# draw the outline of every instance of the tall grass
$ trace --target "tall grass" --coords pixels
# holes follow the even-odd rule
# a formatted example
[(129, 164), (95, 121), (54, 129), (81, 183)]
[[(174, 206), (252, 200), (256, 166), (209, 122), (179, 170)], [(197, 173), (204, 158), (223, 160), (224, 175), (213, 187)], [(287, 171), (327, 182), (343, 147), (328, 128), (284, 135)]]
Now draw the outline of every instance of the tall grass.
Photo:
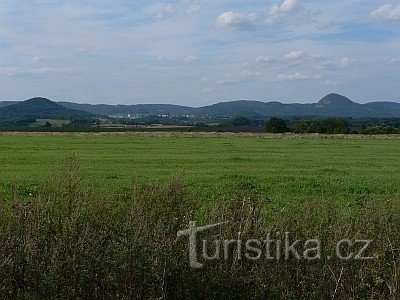
[[(0, 202), (0, 298), (39, 299), (237, 299), (263, 298), (268, 299), (326, 299), (398, 299), (400, 275), (400, 198), (388, 199), (361, 198), (345, 206), (338, 206), (332, 198), (304, 202), (288, 201), (285, 207), (275, 208), (250, 185), (242, 185), (228, 195), (222, 195), (220, 201), (207, 207), (197, 199), (195, 191), (186, 188), (182, 179), (177, 176), (166, 183), (142, 184), (139, 177), (134, 178), (129, 189), (119, 190), (99, 190), (84, 184), (84, 175), (75, 156), (67, 160), (63, 169), (43, 183), (29, 200), (19, 198), (17, 189), (12, 203), (6, 199)], [(342, 261), (324, 258), (316, 261), (288, 260), (265, 260), (251, 261), (231, 255), (229, 260), (206, 261), (204, 268), (196, 270), (189, 267), (187, 239), (177, 239), (177, 231), (187, 228), (190, 220), (198, 220), (199, 225), (228, 222), (228, 224), (200, 235), (211, 242), (215, 239), (263, 239), (268, 232), (278, 239), (284, 240), (283, 231), (298, 239), (319, 238), (326, 249), (334, 249), (336, 241), (343, 239), (374, 239), (370, 254), (375, 259), (366, 261)], [(237, 250), (231, 248), (231, 254), (235, 254)]]

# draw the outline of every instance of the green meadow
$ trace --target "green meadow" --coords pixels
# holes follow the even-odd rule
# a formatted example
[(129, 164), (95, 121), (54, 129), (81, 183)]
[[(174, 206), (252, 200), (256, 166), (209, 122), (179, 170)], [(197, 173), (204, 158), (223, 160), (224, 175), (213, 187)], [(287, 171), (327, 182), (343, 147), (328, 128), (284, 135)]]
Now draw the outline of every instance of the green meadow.
[(269, 198), (280, 202), (292, 199), (305, 199), (323, 197), (330, 197), (344, 200), (365, 195), (391, 196), (400, 193), (400, 138), (376, 139), (372, 137), (354, 138), (284, 136), (273, 137), (264, 135), (184, 134), (62, 134), (58, 135), (22, 134), (0, 135), (0, 185), (3, 192), (11, 190), (12, 183), (16, 182), (27, 193), (61, 167), (63, 160), (69, 155), (76, 154), (85, 173), (88, 182), (100, 187), (128, 187), (133, 175), (144, 181), (166, 181), (176, 175), (182, 176), (188, 187), (198, 189), (201, 196), (211, 198), (235, 187), (243, 185), (257, 190)]
[[(0, 295), (12, 299), (398, 299), (400, 272), (399, 246), (400, 242), (400, 138), (392, 136), (343, 136), (200, 133), (62, 134), (14, 133), (0, 135), (0, 248)], [(191, 269), (188, 259), (188, 238), (177, 238), (177, 231), (187, 229), (192, 220), (202, 224), (220, 224), (218, 231), (208, 230), (200, 235), (219, 259), (213, 261), (197, 256), (204, 265), (202, 270)], [(259, 246), (271, 234), (277, 259), (262, 257), (247, 259), (240, 244), (218, 250), (213, 245), (221, 245), (216, 241), (259, 241)], [(320, 253), (313, 260), (297, 258), (279, 246), (291, 242), (304, 254), (303, 241), (320, 241)], [(362, 258), (356, 255), (361, 250), (359, 243), (367, 240), (369, 246)]]

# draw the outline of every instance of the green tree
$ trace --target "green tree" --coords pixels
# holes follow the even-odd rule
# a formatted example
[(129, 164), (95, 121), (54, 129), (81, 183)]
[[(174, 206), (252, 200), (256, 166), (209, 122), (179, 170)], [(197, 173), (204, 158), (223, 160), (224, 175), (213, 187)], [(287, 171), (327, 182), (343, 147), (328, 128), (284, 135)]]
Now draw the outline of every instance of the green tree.
[(295, 126), (295, 133), (309, 133), (332, 134), (346, 134), (350, 132), (350, 126), (347, 120), (342, 118), (327, 118), (329, 119), (306, 120), (300, 120), (296, 121)]
[(272, 133), (282, 133), (290, 131), (286, 123), (283, 119), (275, 117), (273, 117), (268, 120), (266, 124), (266, 128), (267, 132)]
[(243, 116), (237, 115), (239, 116), (235, 116), (229, 120), (229, 124), (233, 126), (247, 126), (251, 125), (251, 121), (247, 118)]

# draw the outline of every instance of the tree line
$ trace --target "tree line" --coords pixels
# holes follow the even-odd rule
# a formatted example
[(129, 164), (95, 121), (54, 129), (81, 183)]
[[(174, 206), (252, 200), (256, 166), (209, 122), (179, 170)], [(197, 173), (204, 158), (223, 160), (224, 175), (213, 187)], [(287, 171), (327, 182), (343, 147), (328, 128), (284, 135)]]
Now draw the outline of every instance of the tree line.
[(343, 118), (310, 119), (304, 119), (296, 120), (292, 126), (289, 126), (285, 119), (274, 117), (268, 120), (265, 125), (266, 131), (270, 133), (279, 133), (292, 132), (301, 134), (308, 133), (333, 134), (348, 134), (352, 133), (371, 134), (400, 134), (400, 127), (395, 127), (394, 125), (380, 124), (363, 124), (360, 130), (352, 129), (350, 122)]

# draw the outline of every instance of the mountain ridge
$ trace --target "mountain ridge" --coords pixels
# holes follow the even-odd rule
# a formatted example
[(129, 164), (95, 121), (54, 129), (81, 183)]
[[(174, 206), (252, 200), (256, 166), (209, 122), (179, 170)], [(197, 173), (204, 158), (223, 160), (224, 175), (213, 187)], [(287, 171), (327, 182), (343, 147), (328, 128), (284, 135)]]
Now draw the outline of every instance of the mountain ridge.
[(67, 102), (59, 103), (70, 108), (80, 109), (94, 113), (100, 113), (96, 109), (102, 107), (102, 113), (109, 115), (112, 113), (116, 115), (121, 114), (160, 114), (228, 117), (236, 115), (241, 115), (258, 118), (276, 116), (286, 117), (299, 116), (342, 117), (400, 117), (400, 103), (387, 101), (373, 102), (362, 104), (357, 103), (344, 96), (334, 93), (332, 93), (322, 98), (318, 103), (292, 103), (288, 104), (276, 101), (265, 102), (254, 100), (238, 100), (222, 102), (202, 107), (195, 107), (165, 104), (150, 104), (118, 105), (114, 106), (104, 105), (79, 104)]
[[(201, 107), (196, 107), (168, 104), (145, 104), (123, 105), (91, 104), (83, 104), (71, 102), (57, 102), (57, 104), (67, 109), (89, 113), (93, 115), (121, 116), (136, 115), (186, 115), (201, 116), (224, 117), (231, 117), (237, 115), (241, 115), (252, 118), (262, 118), (274, 116), (287, 117), (303, 117), (307, 116), (324, 117), (373, 117), (377, 118), (400, 117), (400, 103), (387, 101), (380, 101), (363, 104), (357, 103), (344, 96), (335, 93), (331, 93), (315, 103), (292, 103), (288, 104), (276, 101), (265, 102), (254, 100), (240, 100), (221, 102)], [(2, 108), (11, 106), (10, 101), (0, 102), (0, 113)]]

